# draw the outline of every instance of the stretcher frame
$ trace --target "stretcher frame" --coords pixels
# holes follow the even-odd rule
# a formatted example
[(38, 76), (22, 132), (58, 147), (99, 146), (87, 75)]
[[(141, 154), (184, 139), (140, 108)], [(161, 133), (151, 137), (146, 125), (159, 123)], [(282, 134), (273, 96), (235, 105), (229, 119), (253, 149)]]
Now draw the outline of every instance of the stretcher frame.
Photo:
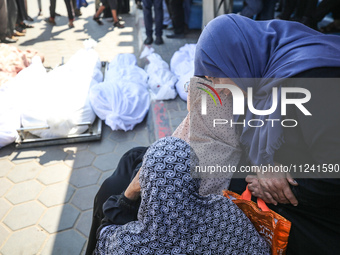
[[(101, 140), (102, 134), (102, 120), (97, 117), (93, 123), (87, 122), (77, 124), (77, 126), (87, 126), (88, 128), (84, 133), (80, 134), (70, 135), (66, 137), (48, 138), (42, 138), (29, 133), (31, 131), (49, 129), (49, 126), (42, 126), (25, 128), (23, 127), (16, 129), (19, 135), (16, 141), (16, 148), (28, 148), (46, 146), (55, 145), (70, 144), (74, 143), (96, 141)], [(103, 79), (105, 76), (105, 71), (106, 73), (108, 62), (101, 62), (101, 70), (103, 74)]]

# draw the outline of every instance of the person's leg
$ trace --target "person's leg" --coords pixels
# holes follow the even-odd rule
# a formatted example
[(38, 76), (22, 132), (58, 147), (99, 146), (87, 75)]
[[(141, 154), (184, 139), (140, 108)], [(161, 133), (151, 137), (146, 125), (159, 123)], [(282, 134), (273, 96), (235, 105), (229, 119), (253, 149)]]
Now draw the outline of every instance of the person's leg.
[(334, 8), (334, 9), (332, 13), (333, 18), (336, 22), (336, 20), (340, 20), (340, 4), (338, 5)]
[(144, 21), (146, 32), (147, 39), (148, 38), (152, 38), (153, 31), (152, 26), (153, 28), (153, 23), (152, 8), (153, 0), (143, 0), (143, 9)]
[(105, 9), (108, 4), (105, 0), (102, 0), (101, 3), (101, 4), (97, 10), (94, 16), (93, 15), (93, 20), (97, 22), (97, 24), (102, 25), (103, 25), (103, 22), (99, 19), (101, 18), (99, 18), (101, 14)]
[(154, 0), (154, 4), (155, 20), (155, 33), (156, 37), (160, 37), (162, 36), (163, 24), (163, 1), (161, 0)]
[(302, 16), (309, 17), (313, 17), (311, 16), (315, 13), (316, 7), (317, 9), (318, 0), (300, 0), (301, 4), (302, 7), (303, 5), (303, 9), (301, 10)]
[(7, 2), (7, 10), (8, 18), (7, 31), (7, 35), (10, 39), (11, 38), (15, 29), (16, 19), (16, 18), (18, 14), (17, 5), (15, 1), (13, 0)]
[(185, 24), (185, 19), (184, 12), (183, 1), (181, 0), (170, 0), (170, 4), (172, 12), (172, 22), (175, 34), (184, 34)]
[(74, 27), (73, 23), (74, 19), (74, 14), (73, 3), (72, 5), (71, 0), (64, 0), (66, 7), (68, 15), (69, 23), (69, 27)]
[(297, 3), (297, 1), (295, 0), (285, 0), (283, 7), (282, 13), (277, 16), (278, 19), (287, 20), (289, 20), (296, 7)]
[(0, 0), (0, 38), (1, 42), (5, 40), (6, 36), (7, 28), (8, 19), (7, 14), (7, 5), (6, 0)]
[(263, 0), (263, 7), (260, 13), (258, 14), (256, 19), (259, 20), (267, 20), (274, 19), (275, 7), (277, 3), (277, 1), (273, 0)]
[(55, 12), (56, 8), (56, 0), (50, 0), (50, 19), (51, 17), (54, 21), (56, 14)]
[(39, 11), (38, 15), (39, 17), (42, 13), (42, 5), (41, 0), (37, 0), (38, 4)]
[(340, 5), (340, 2), (337, 0), (323, 0), (318, 6), (313, 16), (313, 20), (316, 22), (320, 22), (327, 14), (331, 12), (335, 9)]
[(91, 255), (96, 245), (96, 234), (97, 230), (100, 226), (103, 215), (102, 207), (105, 202), (111, 195), (120, 194), (126, 189), (129, 184), (135, 169), (140, 162), (142, 162), (143, 157), (147, 149), (146, 147), (138, 147), (130, 150), (124, 154), (120, 160), (116, 170), (111, 176), (104, 181), (97, 194), (94, 200), (93, 212), (93, 216), (92, 223), (87, 246), (86, 255)]
[(112, 14), (113, 19), (113, 23), (114, 27), (123, 28), (124, 28), (124, 25), (120, 24), (117, 14), (118, 4), (117, 0), (109, 0), (109, 3)]
[(246, 5), (242, 10), (240, 14), (243, 16), (250, 18), (253, 18), (255, 14), (256, 16), (261, 11), (263, 7), (263, 3), (262, 0), (246, 0)]

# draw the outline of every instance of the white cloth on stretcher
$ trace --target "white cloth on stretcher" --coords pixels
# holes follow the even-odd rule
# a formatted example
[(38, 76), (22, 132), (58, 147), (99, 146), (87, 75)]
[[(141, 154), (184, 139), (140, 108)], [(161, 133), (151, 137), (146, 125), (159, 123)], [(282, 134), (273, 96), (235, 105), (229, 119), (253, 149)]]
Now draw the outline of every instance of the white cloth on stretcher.
[(118, 54), (110, 63), (108, 69), (106, 72), (104, 82), (98, 84), (92, 87), (90, 91), (90, 102), (96, 114), (113, 130), (123, 130), (125, 131), (132, 130), (136, 124), (142, 122), (148, 111), (150, 102), (147, 82), (148, 76), (146, 72), (137, 66), (136, 57), (132, 54)]
[[(28, 68), (24, 72), (27, 82), (27, 97), (21, 111), (21, 123), (24, 128), (46, 126), (50, 128), (30, 132), (36, 135), (45, 138), (67, 137), (69, 135), (80, 134), (86, 131), (89, 126), (79, 126), (77, 125), (86, 122), (93, 123), (96, 117), (89, 102), (89, 89), (94, 85), (103, 80), (103, 76), (101, 70), (101, 64), (98, 54), (91, 48), (87, 49), (82, 49), (75, 53), (65, 65), (59, 66), (46, 74), (40, 61), (36, 61)], [(41, 74), (34, 76), (29, 71), (34, 68), (41, 69)]]
[(30, 132), (43, 138), (64, 137), (69, 135), (82, 133), (87, 130), (87, 126), (77, 126), (77, 124), (87, 122), (93, 122), (95, 118), (95, 114), (91, 107), (88, 96), (89, 88), (103, 79), (101, 71), (101, 64), (98, 55), (90, 46), (85, 49), (79, 50), (66, 64), (47, 73), (39, 57), (34, 57), (30, 66), (24, 69), (14, 78), (2, 86), (0, 90), (0, 148), (15, 141), (18, 136), (17, 129), (22, 126), (23, 128), (49, 126), (49, 129), (34, 131)]

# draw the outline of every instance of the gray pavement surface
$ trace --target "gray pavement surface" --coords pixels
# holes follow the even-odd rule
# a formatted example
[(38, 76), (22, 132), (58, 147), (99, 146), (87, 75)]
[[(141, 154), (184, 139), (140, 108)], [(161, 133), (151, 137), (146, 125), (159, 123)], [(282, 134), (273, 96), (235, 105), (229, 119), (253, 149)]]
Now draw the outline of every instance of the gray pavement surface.
[[(148, 117), (131, 132), (113, 131), (105, 124), (101, 141), (92, 142), (40, 147), (28, 149), (16, 149), (13, 144), (0, 149), (0, 255), (65, 254), (84, 254), (92, 216), (93, 199), (103, 181), (113, 173), (120, 158), (126, 151), (136, 146), (147, 146), (162, 135), (170, 135), (186, 115), (186, 103), (179, 99), (168, 101), (152, 102)], [(104, 26), (98, 26), (92, 19), (95, 7), (92, 0), (87, 8), (82, 8), (83, 15), (74, 22), (75, 28), (69, 29), (67, 25), (66, 9), (63, 1), (57, 1), (57, 12), (63, 16), (56, 19), (57, 26), (53, 27), (43, 21), (48, 15), (49, 1), (43, 1), (43, 16), (35, 16), (38, 12), (37, 1), (28, 1), (28, 12), (34, 19), (34, 29), (27, 29), (26, 37), (21, 37), (15, 45), (21, 49), (34, 48), (45, 56), (45, 66), (54, 67), (61, 63), (62, 56), (67, 61), (78, 49), (82, 48), (82, 40), (89, 38), (95, 39), (98, 43), (95, 49), (99, 54), (102, 61), (109, 61), (119, 53), (133, 53), (139, 56), (145, 36), (143, 24), (142, 12), (135, 9), (134, 1), (130, 1), (131, 7), (130, 14), (121, 15), (126, 23), (124, 29), (113, 29), (110, 21), (104, 20)], [(168, 39), (164, 36), (165, 45), (152, 47), (168, 62), (175, 51), (186, 43), (196, 43), (200, 31), (193, 31), (183, 39)], [(166, 132), (159, 132), (159, 122), (154, 121), (158, 116), (154, 111), (156, 105), (161, 106), (163, 122)]]

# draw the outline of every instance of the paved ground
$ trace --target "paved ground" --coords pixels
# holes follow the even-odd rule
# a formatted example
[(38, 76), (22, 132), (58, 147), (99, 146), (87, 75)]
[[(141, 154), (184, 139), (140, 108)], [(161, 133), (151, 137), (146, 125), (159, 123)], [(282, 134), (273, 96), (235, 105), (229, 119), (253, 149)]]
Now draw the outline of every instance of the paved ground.
[[(108, 127), (104, 125), (102, 141), (97, 142), (83, 143), (18, 150), (12, 144), (0, 149), (0, 254), (4, 255), (31, 254), (83, 254), (86, 245), (91, 219), (93, 198), (101, 184), (115, 169), (117, 163), (123, 153), (135, 146), (147, 146), (157, 138), (163, 135), (170, 135), (186, 114), (186, 105), (180, 98), (165, 102), (155, 102), (151, 105), (149, 117), (131, 132), (113, 131)], [(29, 13), (35, 20), (35, 28), (27, 30), (27, 35), (19, 39), (16, 45), (21, 49), (35, 48), (45, 55), (45, 66), (53, 67), (60, 63), (63, 56), (66, 62), (82, 45), (83, 39), (92, 38), (99, 42), (96, 48), (102, 61), (110, 61), (117, 53), (135, 53), (138, 57), (144, 39), (143, 26), (141, 11), (136, 11), (131, 0), (132, 9), (130, 14), (121, 15), (126, 22), (126, 28), (113, 30), (111, 25), (108, 21), (104, 21), (104, 26), (99, 26), (91, 20), (94, 12), (94, 1), (89, 1), (89, 6), (82, 10), (83, 16), (75, 21), (75, 29), (69, 29), (67, 25), (66, 10), (63, 1), (58, 1), (57, 12), (64, 16), (56, 19), (57, 26), (51, 27), (43, 21), (43, 17), (35, 17), (38, 9), (36, 1), (29, 1)], [(168, 62), (173, 53), (186, 43), (195, 43), (200, 32), (194, 31), (184, 39), (178, 40), (168, 40), (164, 37), (166, 45), (154, 47), (156, 51)], [(48, 1), (42, 1), (44, 17), (48, 17)], [(164, 127), (167, 131), (162, 133), (160, 127)]]

